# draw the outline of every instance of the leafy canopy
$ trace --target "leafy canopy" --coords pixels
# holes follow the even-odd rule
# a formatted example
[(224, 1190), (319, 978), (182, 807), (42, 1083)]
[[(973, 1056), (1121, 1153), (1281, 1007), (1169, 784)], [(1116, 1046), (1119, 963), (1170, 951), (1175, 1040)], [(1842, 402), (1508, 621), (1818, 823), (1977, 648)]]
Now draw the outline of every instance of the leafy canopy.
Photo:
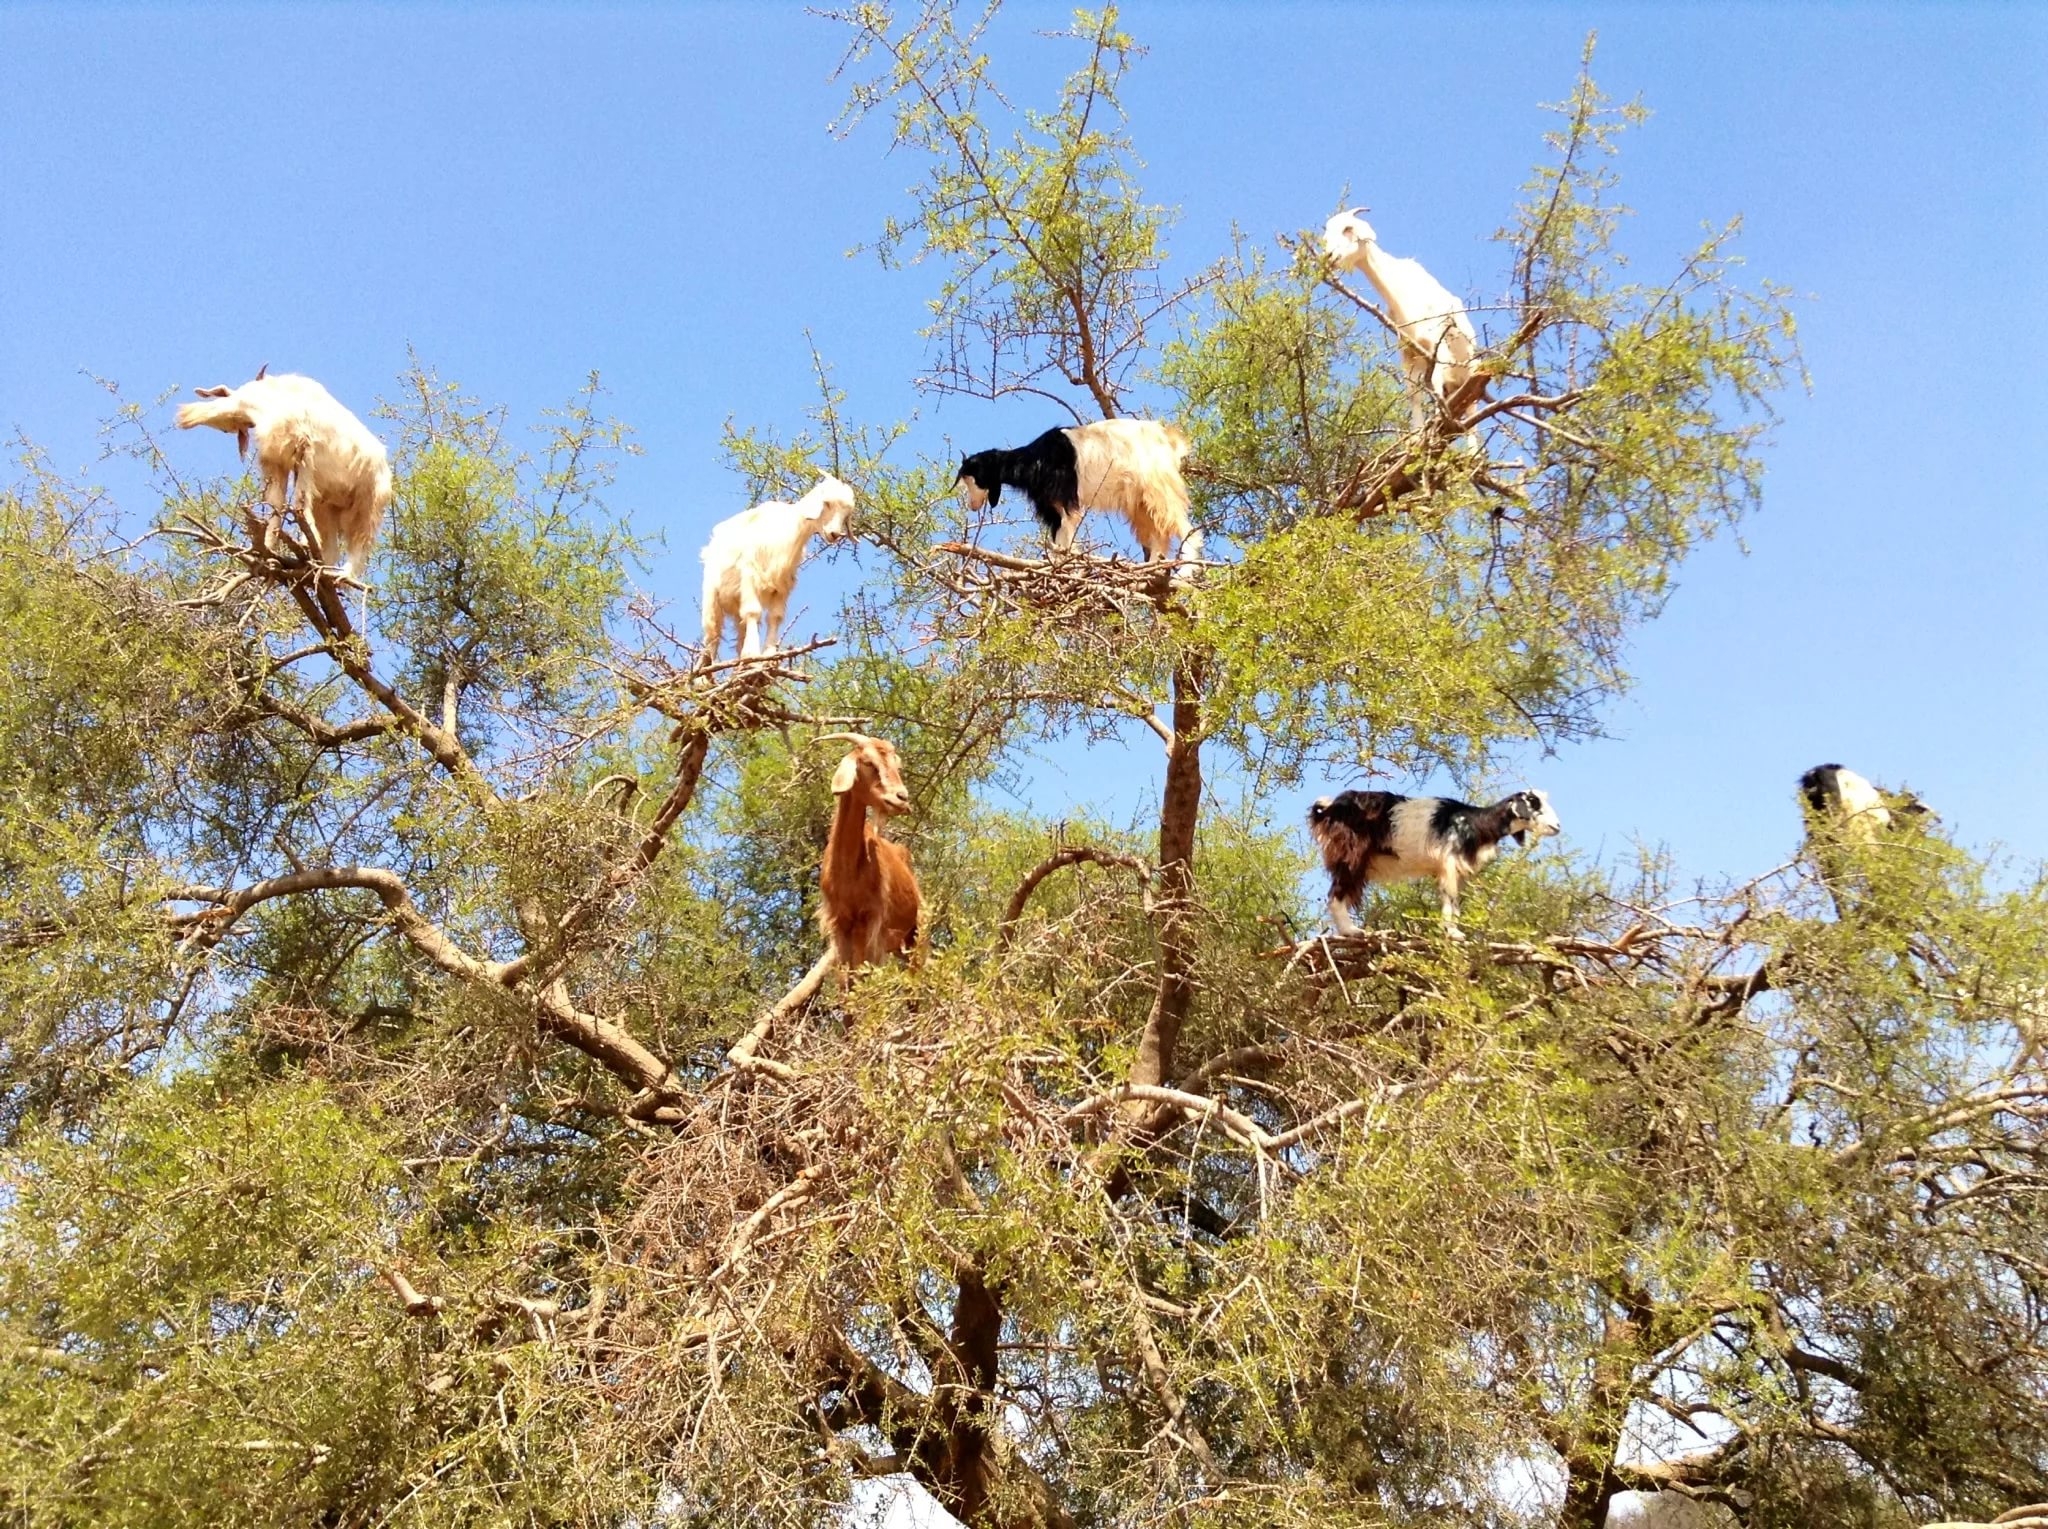
[[(366, 603), (314, 573), (292, 528), (248, 544), (249, 481), (188, 476), (204, 442), (160, 443), (149, 408), (122, 404), (114, 432), (154, 471), (160, 505), (114, 507), (28, 457), (0, 512), (0, 1507), (22, 1524), (832, 1523), (861, 1481), (901, 1472), (971, 1525), (1599, 1525), (1624, 1490), (1670, 1489), (1775, 1524), (1900, 1525), (2048, 1497), (2041, 1184), (2046, 885), (2008, 890), (1932, 825), (1852, 838), (1819, 819), (1799, 860), (1751, 883), (1683, 896), (1663, 863), (1608, 870), (1559, 850), (1504, 858), (1469, 890), (1463, 946), (1440, 937), (1431, 887), (1389, 889), (1358, 939), (1318, 940), (1301, 834), (1265, 809), (1276, 784), (1489, 769), (1506, 747), (1592, 733), (1685, 555), (1755, 507), (1772, 394), (1798, 367), (1782, 293), (1742, 283), (1731, 224), (1650, 283), (1621, 266), (1615, 156), (1640, 115), (1578, 80), (1498, 241), (1498, 290), (1472, 296), (1481, 376), (1414, 422), (1384, 311), (1297, 233), (1176, 268), (1118, 97), (1141, 52), (1110, 9), (1043, 40), (941, 4), (843, 12), (848, 132), (886, 135), (917, 176), (875, 249), (934, 293), (923, 374), (866, 416), (815, 360), (816, 405), (793, 437), (735, 424), (725, 448), (748, 495), (793, 494), (830, 469), (860, 494), (861, 585), (815, 644), (711, 669), (632, 583), (652, 549), (606, 501), (623, 432), (591, 382), (526, 445), (501, 415), (415, 361), (379, 414), (400, 489)], [(951, 500), (952, 465), (901, 419), (918, 391), (1177, 420), (1211, 563), (1183, 581), (1099, 555), (1047, 561), (1028, 527)], [(807, 740), (851, 727), (896, 743), (917, 810), (890, 828), (914, 854), (926, 909), (921, 962), (838, 983), (813, 922), (837, 753)], [(1034, 749), (1050, 739), (1158, 771), (1142, 820), (1049, 822), (1030, 806)], [(1015, 49), (1073, 64), (1039, 109), (1004, 93), (993, 60)]]

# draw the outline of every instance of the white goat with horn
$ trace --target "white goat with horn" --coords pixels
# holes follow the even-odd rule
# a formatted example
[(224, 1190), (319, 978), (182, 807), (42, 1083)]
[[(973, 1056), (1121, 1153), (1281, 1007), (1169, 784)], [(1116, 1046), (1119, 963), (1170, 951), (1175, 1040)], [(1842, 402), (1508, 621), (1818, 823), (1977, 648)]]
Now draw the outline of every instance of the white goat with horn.
[(1470, 376), (1479, 344), (1465, 306), (1415, 259), (1389, 255), (1379, 246), (1374, 229), (1362, 215), (1370, 209), (1361, 207), (1337, 214), (1327, 221), (1322, 246), (1339, 270), (1362, 272), (1381, 296), (1396, 330), (1404, 370), (1411, 384), (1411, 425), (1418, 429), (1424, 421), (1423, 393), (1445, 403)]
[(238, 454), (245, 455), (253, 434), (266, 504), (280, 515), (289, 495), (320, 559), (359, 582), (394, 492), (386, 449), (361, 421), (312, 378), (291, 374), (267, 375), (267, 364), (252, 381), (233, 389), (221, 386), (194, 389), (201, 402), (182, 405), (175, 421), (180, 430), (205, 425), (237, 436)]
[(767, 501), (716, 524), (701, 554), (705, 569), (702, 599), (704, 644), (701, 663), (715, 662), (728, 620), (738, 628), (740, 658), (752, 658), (777, 646), (798, 570), (812, 535), (821, 533), (829, 544), (851, 537), (854, 491), (837, 477), (825, 475), (795, 503)]

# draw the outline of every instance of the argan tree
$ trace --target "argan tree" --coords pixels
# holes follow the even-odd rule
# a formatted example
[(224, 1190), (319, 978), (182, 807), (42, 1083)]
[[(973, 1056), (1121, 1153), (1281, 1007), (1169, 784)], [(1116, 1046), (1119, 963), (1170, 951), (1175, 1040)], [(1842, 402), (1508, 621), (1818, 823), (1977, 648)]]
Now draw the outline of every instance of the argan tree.
[[(1413, 429), (1388, 319), (1298, 234), (1187, 271), (1168, 262), (1169, 212), (1144, 200), (1118, 91), (1138, 52), (1112, 12), (1076, 14), (1058, 98), (1031, 110), (999, 91), (980, 24), (938, 5), (844, 14), (849, 133), (886, 136), (920, 175), (876, 247), (933, 295), (922, 390), (1181, 423), (1210, 561), (1182, 576), (1095, 554), (1049, 557), (1020, 512), (957, 508), (950, 460), (830, 384), (794, 440), (738, 429), (726, 445), (749, 490), (792, 490), (829, 468), (861, 495), (862, 581), (825, 638), (787, 653), (709, 666), (632, 587), (645, 546), (605, 500), (624, 435), (591, 385), (522, 448), (501, 417), (415, 363), (383, 417), (401, 488), (367, 606), (316, 568), (292, 523), (249, 545), (249, 482), (182, 477), (137, 405), (113, 425), (162, 490), (146, 514), (54, 478), (31, 452), (0, 513), (0, 1513), (20, 1525), (831, 1523), (861, 1479), (904, 1472), (968, 1525), (1601, 1525), (1618, 1492), (1675, 1491), (1767, 1527), (1981, 1518), (2048, 1495), (2043, 1189), (2048, 898), (1910, 822), (1865, 844), (1816, 821), (1806, 853), (1739, 886), (1684, 893), (1659, 863), (1616, 874), (1557, 852), (1504, 859), (1467, 897), (1468, 941), (1444, 940), (1424, 894), (1389, 893), (1365, 936), (1317, 939), (1300, 828), (1266, 812), (1275, 787), (1445, 770), (1479, 784), (1503, 749), (1590, 733), (1683, 556), (1754, 506), (1770, 396), (1798, 366), (1780, 294), (1742, 286), (1725, 231), (1654, 283), (1623, 278), (1614, 156), (1633, 117), (1578, 81), (1519, 206), (1505, 209), (1478, 373)], [(916, 811), (898, 823), (926, 892), (921, 959), (837, 980), (812, 917), (837, 752), (809, 740), (851, 728), (897, 744)], [(1144, 822), (1047, 822), (1016, 803), (1030, 749), (1115, 742), (1156, 763)]]

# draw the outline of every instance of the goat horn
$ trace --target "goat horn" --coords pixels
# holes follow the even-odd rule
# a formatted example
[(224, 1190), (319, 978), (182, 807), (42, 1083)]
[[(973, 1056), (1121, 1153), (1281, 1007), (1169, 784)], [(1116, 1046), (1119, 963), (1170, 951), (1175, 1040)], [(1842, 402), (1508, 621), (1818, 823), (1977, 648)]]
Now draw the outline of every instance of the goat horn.
[(267, 361), (260, 366), (255, 380), (263, 380), (267, 373)]
[(815, 737), (810, 740), (813, 744), (826, 742), (845, 741), (857, 744), (873, 741), (866, 735), (850, 732), (836, 732)]

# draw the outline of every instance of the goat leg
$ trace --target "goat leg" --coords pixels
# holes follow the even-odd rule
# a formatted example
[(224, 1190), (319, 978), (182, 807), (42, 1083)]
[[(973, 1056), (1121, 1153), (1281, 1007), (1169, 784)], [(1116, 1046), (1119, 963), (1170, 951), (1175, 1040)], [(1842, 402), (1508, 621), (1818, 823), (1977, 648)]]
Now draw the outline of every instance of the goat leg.
[(1465, 938), (1458, 924), (1460, 905), (1460, 877), (1453, 871), (1439, 882), (1442, 895), (1441, 910), (1446, 938), (1455, 941), (1461, 941)]

